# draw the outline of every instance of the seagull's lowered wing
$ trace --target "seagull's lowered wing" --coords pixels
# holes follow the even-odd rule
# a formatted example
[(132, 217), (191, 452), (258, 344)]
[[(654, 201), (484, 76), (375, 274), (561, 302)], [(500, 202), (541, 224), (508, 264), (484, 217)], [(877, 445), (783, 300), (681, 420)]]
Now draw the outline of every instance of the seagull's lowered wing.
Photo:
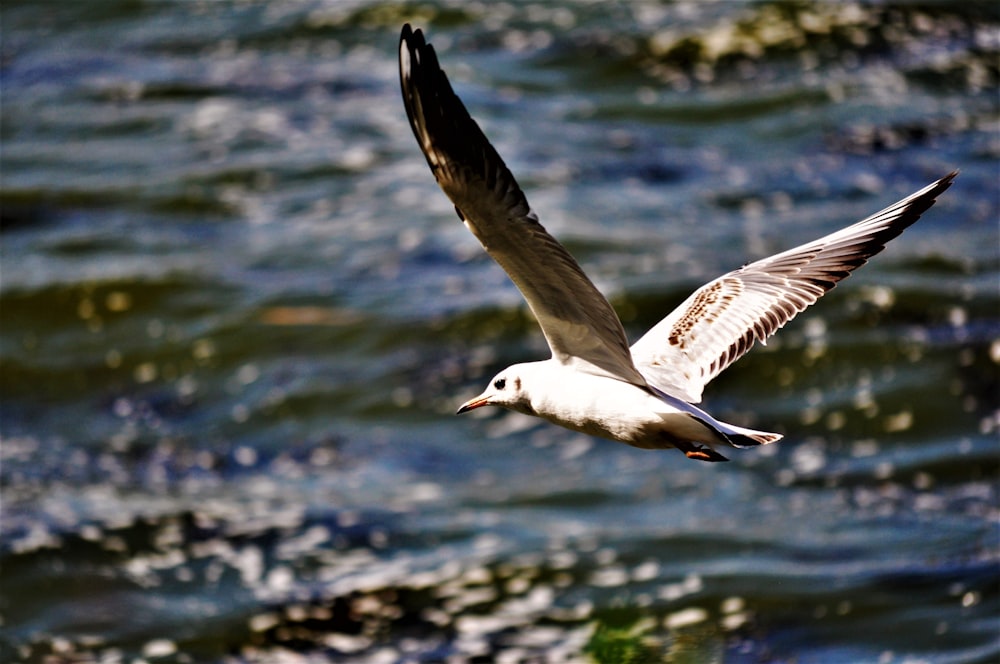
[(541, 225), (509, 170), (454, 92), (430, 44), (426, 44), (422, 32), (405, 25), (401, 34), (399, 59), (402, 94), (411, 126), (437, 182), (454, 204), (460, 217), (520, 290), (541, 327), (555, 359), (563, 363), (579, 365), (583, 369), (642, 385), (646, 384), (633, 365), (625, 334), (616, 313), (566, 250)]
[(694, 292), (686, 301), (650, 330), (632, 346), (633, 361), (649, 383), (670, 394), (693, 403), (700, 401), (704, 386), (728, 366), (747, 352), (757, 340), (762, 342), (882, 249), (886, 244), (919, 218), (951, 184), (956, 171), (866, 219), (815, 241), (747, 265), (712, 281)]

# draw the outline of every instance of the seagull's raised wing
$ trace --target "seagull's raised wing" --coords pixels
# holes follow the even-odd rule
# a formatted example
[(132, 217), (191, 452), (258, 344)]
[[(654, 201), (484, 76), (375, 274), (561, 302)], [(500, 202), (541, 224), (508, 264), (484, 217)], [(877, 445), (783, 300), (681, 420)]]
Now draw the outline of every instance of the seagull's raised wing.
[(643, 385), (644, 381), (633, 365), (624, 330), (613, 309), (566, 250), (544, 230), (508, 168), (453, 91), (431, 45), (425, 43), (422, 32), (405, 25), (401, 34), (399, 59), (402, 94), (411, 126), (437, 182), (454, 204), (459, 216), (520, 290), (541, 326), (554, 357), (564, 363), (582, 364), (582, 368)]
[(866, 219), (815, 241), (744, 266), (703, 286), (632, 346), (633, 361), (649, 383), (668, 393), (693, 403), (700, 401), (704, 386), (752, 347), (755, 341), (762, 342), (863, 264), (920, 217), (951, 184), (956, 171)]

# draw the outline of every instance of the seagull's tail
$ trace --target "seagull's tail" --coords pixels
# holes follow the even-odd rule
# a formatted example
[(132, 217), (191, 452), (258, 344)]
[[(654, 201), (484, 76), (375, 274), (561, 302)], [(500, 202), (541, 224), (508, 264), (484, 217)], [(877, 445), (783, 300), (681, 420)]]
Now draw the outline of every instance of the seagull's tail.
[(717, 432), (727, 443), (737, 448), (748, 448), (775, 442), (783, 438), (782, 434), (772, 433), (749, 429), (718, 421), (710, 415), (696, 406), (664, 392), (650, 385), (653, 392), (661, 399), (679, 410), (692, 416), (709, 428)]
[(747, 448), (776, 442), (782, 439), (783, 435), (779, 434), (748, 429), (728, 424), (718, 423), (722, 425), (719, 430), (734, 447), (741, 448)]

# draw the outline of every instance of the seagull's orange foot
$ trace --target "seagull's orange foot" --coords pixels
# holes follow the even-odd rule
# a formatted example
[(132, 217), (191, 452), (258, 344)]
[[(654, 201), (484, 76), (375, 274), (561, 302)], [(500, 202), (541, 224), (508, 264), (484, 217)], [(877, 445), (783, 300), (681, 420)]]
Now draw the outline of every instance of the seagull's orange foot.
[(709, 448), (693, 448), (685, 451), (686, 458), (709, 462), (717, 462), (728, 461), (728, 459), (722, 455)]

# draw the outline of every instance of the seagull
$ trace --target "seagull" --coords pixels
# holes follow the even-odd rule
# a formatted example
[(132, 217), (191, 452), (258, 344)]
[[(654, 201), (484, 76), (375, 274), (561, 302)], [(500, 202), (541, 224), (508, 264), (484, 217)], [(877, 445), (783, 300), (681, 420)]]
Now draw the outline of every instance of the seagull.
[(454, 205), (458, 216), (519, 289), (540, 326), (552, 354), (548, 360), (516, 364), (496, 374), (482, 394), (460, 405), (459, 414), (486, 406), (497, 406), (543, 419), (572, 430), (646, 449), (678, 449), (691, 459), (713, 462), (729, 460), (715, 448), (749, 448), (778, 441), (783, 435), (749, 429), (719, 421), (699, 407), (704, 386), (757, 343), (765, 340), (879, 251), (921, 216), (951, 184), (957, 170), (868, 218), (822, 238), (738, 268), (702, 286), (631, 346), (616, 312), (565, 248), (543, 228), (510, 171), (456, 94), (421, 30), (402, 27), (399, 55), (401, 89), (409, 123), (436, 181)]

